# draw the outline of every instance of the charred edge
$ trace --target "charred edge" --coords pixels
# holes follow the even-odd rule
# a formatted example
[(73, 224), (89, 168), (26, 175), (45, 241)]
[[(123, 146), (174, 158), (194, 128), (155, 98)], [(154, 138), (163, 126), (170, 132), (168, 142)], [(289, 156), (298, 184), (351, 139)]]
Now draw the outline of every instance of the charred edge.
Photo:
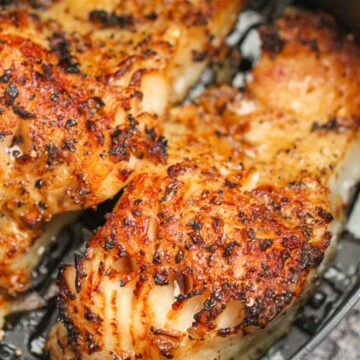
[(84, 314), (85, 319), (91, 323), (100, 324), (104, 321), (103, 320), (99, 315), (94, 313), (88, 306), (85, 306), (85, 316)]
[(150, 145), (150, 147), (149, 151), (150, 155), (157, 159), (161, 162), (165, 163), (167, 159), (168, 155), (167, 153), (168, 147), (168, 143), (167, 139), (163, 136), (162, 135), (157, 138), (157, 139), (155, 143)]
[(317, 266), (321, 263), (324, 257), (324, 253), (318, 248), (309, 243), (305, 243), (303, 246), (300, 258), (300, 266), (301, 270), (303, 270), (316, 267)]
[(163, 196), (160, 200), (160, 203), (163, 203), (172, 200), (176, 195), (179, 188), (181, 184), (180, 182), (174, 179), (170, 184), (166, 187), (165, 192)]
[(150, 329), (151, 333), (155, 335), (161, 335), (166, 336), (172, 338), (178, 338), (180, 337), (179, 334), (175, 334), (170, 332), (170, 331), (163, 329), (156, 328), (153, 326), (151, 326)]
[(36, 116), (25, 109), (21, 106), (17, 105), (13, 104), (15, 105), (12, 105), (12, 108), (15, 114), (19, 115), (21, 118), (26, 119), (35, 119), (36, 117)]
[(76, 74), (80, 74), (80, 63), (76, 62), (70, 52), (68, 41), (63, 33), (54, 33), (50, 40), (50, 44), (51, 50), (55, 52), (59, 57), (59, 65), (63, 68), (69, 73)]
[(334, 220), (334, 218), (332, 214), (324, 209), (320, 207), (315, 209), (317, 210), (317, 214), (321, 217), (320, 218), (324, 220), (327, 224)]
[(69, 302), (75, 300), (76, 296), (72, 294), (69, 288), (68, 288), (64, 273), (66, 266), (61, 266), (59, 270), (58, 279), (58, 283), (60, 291), (57, 302), (57, 306), (59, 314), (58, 318), (61, 323), (66, 327), (72, 349), (78, 358), (81, 358), (79, 347), (77, 345), (78, 340), (80, 336), (80, 332), (69, 316), (67, 314), (67, 306)]
[(166, 286), (169, 285), (169, 277), (168, 272), (164, 269), (159, 271), (158, 271), (153, 274), (153, 277), (156, 285), (162, 286)]
[(281, 53), (284, 48), (285, 44), (285, 42), (281, 37), (278, 30), (277, 26), (273, 25), (268, 25), (261, 33), (261, 37), (263, 45), (263, 48), (270, 53), (270, 54), (273, 59), (277, 54)]
[(98, 25), (102, 27), (120, 27), (121, 29), (134, 30), (134, 19), (132, 15), (117, 15), (115, 12), (109, 13), (104, 10), (94, 10), (89, 13), (89, 21)]
[(187, 300), (196, 296), (199, 296), (203, 294), (205, 292), (202, 290), (195, 290), (193, 291), (185, 294), (181, 294), (177, 296), (176, 297), (176, 301), (173, 305), (173, 307), (176, 307), (186, 300)]
[(336, 118), (334, 118), (334, 119), (332, 119), (326, 123), (322, 124), (317, 123), (319, 122), (314, 122), (311, 127), (311, 132), (313, 132), (321, 130), (326, 130), (330, 131), (332, 130), (336, 130), (340, 127)]
[(81, 261), (82, 259), (80, 255), (76, 254), (74, 256), (76, 273), (75, 282), (76, 293), (80, 293), (82, 286), (82, 279), (88, 275), (86, 273), (82, 271), (82, 266)]
[(194, 62), (201, 62), (205, 60), (209, 55), (209, 52), (207, 50), (203, 51), (199, 51), (193, 50), (192, 53), (192, 57)]

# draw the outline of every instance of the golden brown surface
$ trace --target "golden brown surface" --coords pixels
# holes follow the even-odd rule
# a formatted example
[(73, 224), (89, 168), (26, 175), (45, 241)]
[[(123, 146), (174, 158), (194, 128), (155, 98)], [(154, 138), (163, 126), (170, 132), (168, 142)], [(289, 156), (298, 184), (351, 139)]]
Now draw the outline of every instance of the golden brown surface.
[(296, 11), (290, 10), (287, 16), (282, 17), (275, 25), (262, 29), (261, 35), (265, 52), (260, 62), (253, 73), (254, 81), (248, 86), (258, 99), (269, 105), (319, 123), (335, 118), (339, 120), (357, 117), (360, 104), (358, 80), (360, 76), (359, 63), (359, 50), (354, 51), (352, 34), (344, 35), (336, 31), (337, 25), (330, 15), (323, 14), (319, 16), (315, 14), (309, 14), (303, 17), (296, 15)]
[(93, 206), (117, 193), (124, 185), (134, 170), (149, 163), (164, 163), (167, 157), (167, 141), (158, 131), (159, 114), (163, 113), (168, 103), (181, 99), (187, 90), (195, 81), (231, 26), (242, 3), (238, 0), (190, 1), (168, 1), (164, 7), (160, 1), (73, 1), (61, 0), (41, 2), (49, 7), (29, 8), (20, 4), (0, 10), (0, 181), (2, 186), (0, 192), (0, 290), (12, 293), (23, 291), (28, 287), (32, 268), (38, 259), (37, 248), (32, 245), (42, 233), (44, 224), (58, 213)]
[[(360, 91), (360, 64), (359, 51), (349, 38), (343, 38), (336, 49), (323, 45), (341, 38), (328, 15), (289, 13), (270, 28), (262, 30), (263, 37), (272, 38), (254, 72), (255, 81), (244, 93), (227, 87), (214, 88), (206, 92), (197, 103), (172, 110), (163, 127), (165, 136), (169, 139), (167, 164), (155, 165), (133, 177), (106, 223), (89, 242), (85, 255), (76, 257), (75, 266), (65, 265), (59, 274), (60, 296), (59, 307), (62, 324), (55, 329), (47, 347), (53, 359), (61, 359), (65, 350), (70, 359), (164, 359), (216, 359), (247, 358), (247, 351), (256, 346), (264, 329), (297, 302), (315, 276), (329, 246), (334, 243), (351, 187), (360, 179), (359, 132), (360, 103), (351, 97)], [(299, 37), (300, 29), (303, 36), (316, 37), (319, 45), (314, 49)], [(329, 108), (324, 92), (334, 94)], [(306, 84), (317, 83), (310, 96)], [(348, 182), (345, 186), (342, 180), (345, 173)], [(325, 63), (330, 72), (322, 71)], [(69, 342), (74, 353), (69, 355)], [(347, 177), (349, 169), (356, 169)], [(69, 337), (64, 336), (66, 326)]]

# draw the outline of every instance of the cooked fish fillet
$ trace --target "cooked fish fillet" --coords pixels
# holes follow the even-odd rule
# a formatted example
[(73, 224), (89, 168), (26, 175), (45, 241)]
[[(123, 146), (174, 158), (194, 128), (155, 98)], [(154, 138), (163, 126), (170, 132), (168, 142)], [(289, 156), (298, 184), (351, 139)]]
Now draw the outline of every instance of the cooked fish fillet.
[(39, 1), (43, 7), (33, 9), (19, 2), (0, 11), (0, 181), (2, 185), (0, 192), (0, 290), (13, 294), (28, 289), (32, 268), (39, 258), (35, 241), (42, 235), (44, 225), (56, 214), (93, 206), (117, 193), (124, 185), (134, 170), (149, 164), (166, 162), (166, 140), (158, 130), (160, 115), (169, 103), (180, 100), (195, 81), (230, 29), (242, 4), (242, 0), (150, 1), (146, 0), (112, 1), (105, 0), (79, 1)]
[[(107, 218), (107, 222), (89, 242), (84, 256), (76, 257), (75, 266), (67, 265), (61, 269), (59, 277), (60, 292), (59, 305), (61, 323), (54, 328), (47, 347), (52, 359), (247, 359), (255, 358), (284, 332), (294, 317), (296, 309), (333, 253), (344, 212), (353, 187), (360, 180), (360, 103), (353, 97), (360, 92), (360, 52), (349, 36), (342, 36), (328, 15), (290, 12), (268, 28), (261, 29), (265, 51), (253, 73), (255, 81), (243, 92), (226, 87), (210, 89), (197, 103), (173, 110), (164, 126), (164, 134), (169, 140), (167, 165), (152, 165), (146, 172), (138, 173), (127, 186), (115, 209)], [(329, 109), (324, 92), (334, 95)]]

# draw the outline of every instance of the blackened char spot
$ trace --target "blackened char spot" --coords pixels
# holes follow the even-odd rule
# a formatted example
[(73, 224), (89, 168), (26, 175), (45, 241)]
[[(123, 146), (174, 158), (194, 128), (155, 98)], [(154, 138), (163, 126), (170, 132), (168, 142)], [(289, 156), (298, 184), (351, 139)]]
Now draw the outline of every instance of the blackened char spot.
[(156, 251), (153, 256), (153, 263), (156, 264), (160, 264), (162, 261), (162, 257), (160, 252), (158, 251)]
[(85, 339), (89, 347), (89, 353), (91, 354), (100, 350), (101, 348), (99, 344), (94, 340), (94, 336), (93, 335), (89, 333), (86, 337)]
[(309, 45), (312, 51), (317, 52), (319, 51), (319, 48), (318, 43), (316, 39), (312, 39), (309, 41)]
[(70, 119), (66, 121), (65, 128), (68, 129), (77, 125), (77, 123), (76, 119)]
[(52, 165), (59, 157), (60, 159), (61, 151), (55, 144), (51, 143), (45, 145), (45, 149), (48, 155), (48, 159), (47, 161), (48, 165)]
[(284, 40), (280, 37), (280, 35), (276, 26), (272, 25), (267, 27), (265, 31), (261, 34), (263, 44), (263, 48), (269, 52), (272, 57), (273, 57), (282, 51), (285, 45), (285, 44)]
[(90, 322), (92, 323), (101, 324), (103, 320), (102, 319), (99, 315), (95, 314), (88, 306), (85, 306), (85, 319)]
[(101, 97), (96, 96), (91, 99), (93, 99), (95, 103), (97, 108), (102, 108), (106, 105), (105, 104), (101, 98)]
[(112, 236), (109, 236), (105, 237), (105, 239), (104, 246), (103, 246), (105, 250), (110, 250), (114, 248), (116, 244), (116, 239)]
[(182, 164), (177, 164), (169, 166), (167, 170), (167, 174), (172, 178), (177, 177), (177, 176), (185, 174), (187, 170)]
[(151, 156), (152, 155), (158, 158), (159, 158), (160, 161), (165, 161), (167, 157), (167, 151), (168, 143), (165, 137), (160, 135), (156, 142), (150, 149)]
[(221, 223), (222, 223), (220, 218), (216, 217), (215, 217), (212, 222), (212, 228), (213, 228), (215, 232), (219, 232), (221, 228)]
[(248, 232), (248, 235), (249, 239), (253, 240), (257, 237), (256, 236), (255, 232), (253, 228), (250, 228)]
[(151, 141), (155, 141), (156, 137), (156, 132), (155, 128), (147, 128), (146, 127), (145, 132), (147, 136)]
[(200, 233), (201, 232), (195, 231), (191, 233), (189, 233), (189, 236), (194, 244), (202, 244), (204, 243), (204, 239)]
[(12, 104), (18, 96), (19, 95), (19, 91), (17, 87), (11, 82), (10, 82), (5, 91), (9, 98), (9, 104)]
[(126, 149), (124, 144), (118, 144), (117, 146), (109, 150), (109, 154), (115, 156), (117, 161), (123, 161), (123, 160), (127, 161), (130, 159), (130, 155), (128, 151)]
[(76, 291), (78, 294), (81, 290), (82, 286), (82, 278), (86, 277), (87, 275), (86, 273), (82, 271), (81, 260), (81, 259), (80, 255), (76, 254), (74, 256), (76, 273), (75, 280), (75, 285)]
[(207, 50), (203, 51), (199, 51), (193, 50), (192, 53), (193, 61), (196, 62), (201, 62), (205, 60), (208, 56), (209, 54)]
[(15, 135), (12, 140), (11, 144), (11, 148), (13, 146), (22, 144), (24, 140), (23, 136), (21, 134), (19, 135)]
[(134, 25), (134, 20), (132, 15), (117, 15), (115, 12), (109, 13), (104, 10), (92, 10), (89, 15), (89, 20), (94, 23), (98, 24), (103, 27), (112, 27), (116, 26), (122, 29), (133, 29)]
[(44, 202), (40, 201), (39, 203), (38, 201), (38, 207), (41, 208), (39, 209), (43, 211), (47, 209), (47, 206)]
[(193, 25), (198, 26), (204, 26), (208, 24), (208, 21), (205, 13), (201, 11), (197, 11), (199, 12), (196, 12), (194, 20)]
[(225, 179), (225, 181), (224, 185), (229, 188), (232, 189), (236, 188), (237, 186), (237, 184), (233, 182), (228, 179)]
[(167, 271), (166, 270), (162, 270), (162, 271), (155, 272), (153, 276), (154, 278), (155, 284), (161, 286), (165, 286), (169, 284), (169, 280)]
[(333, 119), (332, 119), (326, 123), (322, 124), (317, 123), (319, 122), (315, 122), (312, 124), (311, 131), (313, 132), (319, 130), (334, 130), (338, 128), (338, 122), (336, 118), (335, 118)]
[(267, 250), (272, 245), (273, 241), (270, 239), (264, 239), (260, 240), (260, 249), (263, 251)]
[(193, 219), (192, 219), (188, 222), (187, 226), (191, 227), (195, 230), (197, 231), (201, 230), (203, 226), (201, 222)]
[(317, 207), (317, 212), (320, 217), (327, 223), (329, 223), (334, 219), (331, 213), (326, 211), (326, 210), (320, 207), (318, 209)]
[(28, 111), (22, 107), (14, 104), (12, 107), (13, 110), (15, 114), (19, 115), (21, 118), (26, 119), (32, 119), (36, 118), (36, 116)]
[(162, 329), (156, 328), (153, 326), (151, 326), (150, 330), (153, 334), (157, 335), (161, 335), (169, 337), (176, 338), (179, 336), (175, 334), (170, 331)]
[(225, 257), (229, 257), (232, 256), (233, 252), (235, 248), (240, 246), (240, 243), (236, 242), (237, 241), (232, 241), (224, 246), (224, 255)]
[(219, 336), (224, 337), (225, 337), (231, 334), (232, 333), (230, 328), (222, 328), (218, 330), (217, 333)]
[(52, 75), (52, 65), (42, 64), (42, 69), (47, 80), (50, 80)]
[(11, 71), (10, 69), (6, 69), (3, 74), (3, 75), (0, 76), (0, 82), (2, 83), (6, 83), (10, 81), (11, 75)]
[(203, 309), (199, 312), (194, 315), (194, 320), (195, 318), (196, 323), (205, 323), (209, 327), (214, 327), (213, 321), (218, 315), (219, 313), (223, 311), (225, 305), (224, 300), (224, 293), (221, 289), (217, 289), (212, 292), (210, 297), (205, 301)]
[(316, 247), (315, 248), (312, 244), (306, 243), (303, 246), (300, 259), (300, 266), (302, 270), (315, 267), (319, 265), (323, 259), (324, 255), (322, 251)]
[(63, 145), (62, 149), (66, 149), (70, 151), (71, 152), (75, 152), (76, 150), (76, 144), (77, 140), (75, 139), (71, 139), (72, 138), (68, 139), (64, 139), (64, 147)]
[(44, 183), (45, 182), (41, 179), (37, 179), (39, 180), (36, 180), (35, 185), (36, 188), (41, 189), (43, 187)]
[(180, 182), (176, 180), (174, 180), (166, 187), (164, 195), (160, 200), (160, 203), (162, 203), (173, 199), (177, 193), (177, 191), (180, 185)]
[(184, 256), (184, 254), (182, 250), (180, 249), (177, 253), (175, 258), (175, 262), (178, 263), (179, 263), (183, 260)]
[(265, 312), (265, 307), (262, 301), (260, 300), (255, 300), (253, 305), (251, 306), (245, 306), (245, 318), (242, 324), (244, 326), (257, 326), (261, 325), (260, 323), (260, 319), (261, 313)]
[(198, 296), (203, 294), (203, 291), (201, 290), (194, 290), (194, 291), (186, 293), (187, 294), (179, 294), (177, 297), (176, 295), (176, 300), (179, 304), (180, 303), (184, 301), (193, 297)]
[(59, 65), (65, 69), (69, 73), (77, 74), (80, 73), (80, 64), (74, 60), (70, 52), (68, 41), (63, 33), (54, 33), (50, 40), (50, 44), (51, 50), (55, 52), (59, 57)]
[(151, 12), (145, 15), (145, 16), (148, 20), (155, 21), (158, 17), (158, 16), (155, 12)]

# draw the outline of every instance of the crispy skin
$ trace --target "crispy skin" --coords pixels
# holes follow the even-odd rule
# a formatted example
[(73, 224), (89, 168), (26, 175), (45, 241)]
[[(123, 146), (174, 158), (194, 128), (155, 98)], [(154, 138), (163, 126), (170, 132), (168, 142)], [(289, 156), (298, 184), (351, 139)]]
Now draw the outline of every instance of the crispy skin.
[(38, 259), (37, 246), (32, 245), (43, 232), (43, 227), (55, 214), (92, 206), (112, 196), (124, 186), (134, 169), (166, 161), (167, 142), (158, 129), (161, 114), (169, 103), (179, 100), (198, 77), (201, 71), (223, 39), (235, 19), (242, 2), (238, 0), (190, 1), (169, 1), (163, 8), (160, 1), (60, 1), (39, 3), (45, 7), (31, 9), (19, 3), (0, 12), (0, 181), (2, 185), (0, 192), (0, 288), (9, 293), (22, 292), (28, 287), (32, 268)]
[[(47, 347), (53, 359), (61, 359), (65, 350), (70, 359), (159, 359), (168, 358), (181, 359), (246, 358), (258, 348), (264, 328), (268, 328), (300, 300), (336, 241), (337, 232), (351, 188), (360, 178), (359, 158), (360, 136), (359, 122), (360, 108), (358, 101), (350, 101), (350, 95), (360, 88), (360, 65), (359, 51), (349, 38), (344, 38), (336, 56), (320, 45), (311, 61), (318, 65), (306, 69), (309, 83), (316, 79), (332, 93), (342, 88), (342, 95), (334, 99), (334, 108), (342, 107), (343, 111), (334, 113), (318, 101), (324, 98), (319, 90), (318, 96), (305, 94), (295, 63), (301, 68), (311, 52), (297, 37), (300, 30), (316, 35), (320, 41), (334, 41), (340, 36), (326, 15), (290, 13), (273, 26), (289, 26), (286, 41), (274, 54), (272, 48), (265, 52), (254, 72), (255, 81), (245, 93), (226, 87), (209, 90), (197, 103), (173, 110), (164, 126), (164, 133), (169, 140), (167, 165), (155, 165), (132, 179), (106, 223), (89, 242), (85, 255), (75, 259), (75, 266), (65, 265), (59, 273), (60, 294), (59, 307), (62, 324), (55, 328)], [(276, 87), (277, 77), (271, 70), (284, 63), (284, 56), (294, 67), (286, 67), (290, 88), (287, 101), (278, 98), (271, 87)], [(328, 74), (319, 70), (324, 62), (341, 72), (337, 82), (328, 81)], [(354, 168), (343, 193), (340, 189), (342, 176), (347, 173), (349, 162)], [(291, 106), (291, 94), (299, 103), (300, 109)], [(272, 36), (271, 30), (263, 30), (263, 36)], [(320, 29), (317, 24), (324, 19), (325, 23)], [(69, 343), (74, 351), (69, 356)]]

